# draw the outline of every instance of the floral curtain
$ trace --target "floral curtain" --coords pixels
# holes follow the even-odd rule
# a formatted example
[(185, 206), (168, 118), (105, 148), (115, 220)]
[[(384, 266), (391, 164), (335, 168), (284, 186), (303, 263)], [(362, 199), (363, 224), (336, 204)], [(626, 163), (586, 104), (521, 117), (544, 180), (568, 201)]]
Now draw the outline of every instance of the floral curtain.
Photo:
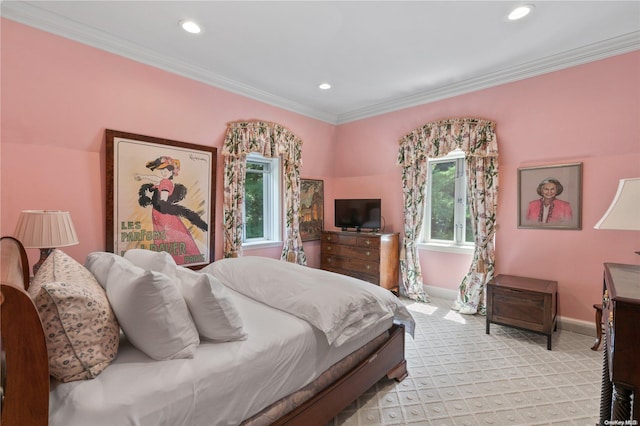
[[(462, 150), (465, 154), (467, 170), (469, 202), (475, 241), (475, 251), (470, 269), (460, 285), (454, 308), (462, 313), (486, 313), (486, 296), (484, 290), (486, 284), (493, 276), (495, 266), (494, 247), (494, 236), (496, 228), (497, 195), (498, 187), (498, 150), (494, 122), (473, 118), (455, 118), (429, 123), (416, 129), (399, 141), (401, 146), (398, 162), (403, 168), (403, 190), (405, 194), (405, 236), (404, 241), (405, 265), (401, 262), (402, 279), (408, 296), (423, 293), (421, 276), (415, 274), (420, 271), (419, 260), (415, 246), (419, 228), (414, 224), (422, 219), (423, 199), (427, 176), (427, 159), (441, 157), (456, 149)], [(423, 154), (410, 156), (403, 154), (417, 148)], [(420, 176), (418, 187), (410, 181), (414, 175)]]
[(453, 308), (463, 314), (486, 313), (486, 298), (485, 287), (487, 282), (494, 276), (495, 266), (494, 252), (495, 254), (494, 237), (497, 228), (496, 219), (498, 179), (497, 156), (474, 156), (467, 158), (468, 188), (468, 193), (475, 195), (469, 198), (469, 204), (474, 235), (475, 248), (471, 266), (459, 287), (458, 293)]
[(259, 121), (229, 123), (222, 151), (224, 159), (224, 189), (223, 206), (224, 228), (224, 257), (236, 257), (242, 255), (242, 235), (243, 225), (242, 208), (245, 188), (246, 168), (246, 158), (249, 153), (256, 152), (267, 158), (281, 156), (283, 160), (283, 169), (286, 224), (286, 234), (281, 259), (300, 264), (307, 264), (299, 229), (300, 191), (300, 173), (302, 140), (284, 127), (274, 123)]
[(427, 160), (425, 144), (426, 140), (418, 132), (414, 131), (402, 139), (398, 159), (398, 163), (402, 168), (404, 212), (404, 234), (402, 252), (400, 259), (401, 278), (403, 289), (403, 294), (414, 300), (426, 302), (427, 296), (424, 290), (417, 246), (417, 242), (423, 219), (425, 187), (427, 179)]

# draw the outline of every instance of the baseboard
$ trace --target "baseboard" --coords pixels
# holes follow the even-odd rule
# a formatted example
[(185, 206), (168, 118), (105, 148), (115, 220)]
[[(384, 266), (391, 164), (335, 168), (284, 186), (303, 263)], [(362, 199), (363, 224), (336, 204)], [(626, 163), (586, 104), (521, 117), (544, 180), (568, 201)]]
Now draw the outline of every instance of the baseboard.
[(591, 322), (564, 317), (559, 316), (557, 319), (558, 328), (564, 330), (593, 337), (596, 338), (596, 333), (595, 322)]
[(456, 299), (457, 295), (457, 290), (438, 287), (428, 285), (424, 285), (425, 292), (430, 296), (442, 299), (451, 300), (452, 304), (455, 299)]
[[(559, 329), (594, 337), (596, 336), (595, 322), (591, 322), (577, 319), (559, 316), (557, 320), (557, 325)], [(449, 300), (453, 303), (457, 296), (457, 290), (428, 285), (424, 285), (425, 292), (432, 297)]]

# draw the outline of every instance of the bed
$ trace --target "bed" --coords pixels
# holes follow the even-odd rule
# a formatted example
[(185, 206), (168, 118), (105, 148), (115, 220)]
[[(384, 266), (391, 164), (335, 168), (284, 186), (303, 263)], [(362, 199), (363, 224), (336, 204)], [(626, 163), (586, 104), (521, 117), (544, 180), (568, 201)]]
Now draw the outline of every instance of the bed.
[[(200, 337), (190, 356), (167, 359), (151, 359), (137, 339), (146, 339), (150, 333), (138, 336), (121, 321), (117, 355), (99, 372), (89, 378), (64, 382), (53, 378), (41, 313), (29, 292), (28, 261), (21, 243), (5, 236), (1, 241), (1, 331), (3, 360), (2, 381), (2, 425), (9, 425), (188, 425), (323, 425), (384, 376), (400, 381), (407, 376), (404, 348), (405, 331), (412, 331), (413, 321), (405, 307), (386, 290), (352, 278), (271, 259), (253, 258), (217, 261), (198, 272), (182, 271), (197, 280), (216, 280), (224, 284), (221, 290), (242, 321), (242, 331), (237, 337), (217, 341)], [(314, 307), (319, 299), (334, 295), (340, 286), (348, 287), (345, 307), (328, 309), (332, 318), (340, 313), (340, 321), (315, 318)], [(116, 266), (109, 266), (110, 278), (104, 292), (124, 291), (130, 287), (113, 282)], [(387, 312), (377, 313), (354, 297), (361, 291), (366, 291), (367, 304), (383, 304)], [(291, 269), (298, 284), (272, 287), (274, 280), (285, 282), (281, 277)], [(326, 291), (319, 291), (318, 281), (335, 286)], [(102, 272), (94, 265), (93, 276), (98, 278)], [(198, 314), (187, 304), (195, 323)], [(114, 312), (121, 314), (120, 307), (113, 303)]]

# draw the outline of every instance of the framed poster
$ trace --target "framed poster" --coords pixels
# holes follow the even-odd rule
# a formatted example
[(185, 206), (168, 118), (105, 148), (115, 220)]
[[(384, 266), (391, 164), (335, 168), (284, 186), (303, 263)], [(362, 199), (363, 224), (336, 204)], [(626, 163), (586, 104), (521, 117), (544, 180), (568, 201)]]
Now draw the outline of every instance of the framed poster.
[(168, 252), (179, 265), (196, 269), (212, 262), (214, 257), (215, 225), (215, 189), (217, 148), (111, 130), (106, 130), (106, 233), (107, 251), (122, 255), (129, 249), (144, 249)]
[(300, 212), (300, 220), (299, 227), (302, 241), (320, 240), (323, 228), (324, 214), (324, 209), (323, 180), (301, 179)]
[(581, 226), (581, 220), (582, 162), (569, 164), (523, 168), (518, 168), (518, 228), (580, 230)]

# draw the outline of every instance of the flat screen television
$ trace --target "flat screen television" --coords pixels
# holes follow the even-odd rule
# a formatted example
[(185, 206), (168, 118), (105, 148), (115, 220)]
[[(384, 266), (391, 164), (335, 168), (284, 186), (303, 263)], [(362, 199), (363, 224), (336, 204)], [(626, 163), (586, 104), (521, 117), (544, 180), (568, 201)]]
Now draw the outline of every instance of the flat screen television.
[(344, 232), (350, 228), (355, 228), (358, 232), (362, 229), (377, 230), (381, 229), (381, 199), (335, 199), (335, 226), (341, 228)]

